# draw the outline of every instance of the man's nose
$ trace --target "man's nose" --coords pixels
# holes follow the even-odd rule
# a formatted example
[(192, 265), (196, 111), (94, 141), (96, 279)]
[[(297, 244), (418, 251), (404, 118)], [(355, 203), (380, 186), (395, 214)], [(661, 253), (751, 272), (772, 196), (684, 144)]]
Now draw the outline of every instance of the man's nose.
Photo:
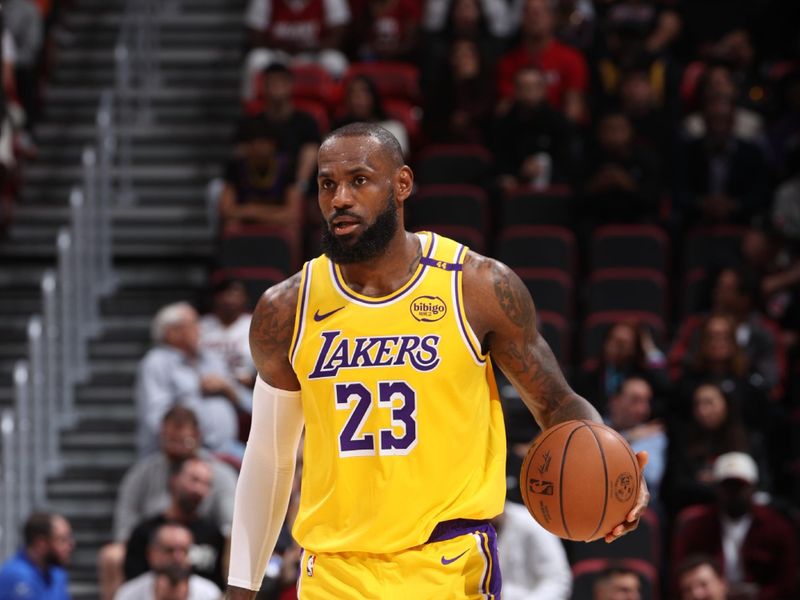
[(333, 200), (333, 207), (337, 209), (347, 208), (353, 205), (353, 198), (349, 186), (345, 185), (337, 185)]

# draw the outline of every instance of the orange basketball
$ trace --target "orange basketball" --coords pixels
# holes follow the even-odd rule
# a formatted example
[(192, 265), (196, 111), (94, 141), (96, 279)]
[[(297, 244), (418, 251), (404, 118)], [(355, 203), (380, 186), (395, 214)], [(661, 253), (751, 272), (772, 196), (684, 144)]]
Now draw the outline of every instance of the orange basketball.
[(640, 471), (637, 460), (629, 445), (619, 433), (603, 424), (582, 420), (570, 420), (544, 430), (529, 450), (522, 465), (520, 485), (525, 505), (539, 524), (560, 538), (582, 541), (599, 539), (624, 520), (637, 501), (640, 479)]

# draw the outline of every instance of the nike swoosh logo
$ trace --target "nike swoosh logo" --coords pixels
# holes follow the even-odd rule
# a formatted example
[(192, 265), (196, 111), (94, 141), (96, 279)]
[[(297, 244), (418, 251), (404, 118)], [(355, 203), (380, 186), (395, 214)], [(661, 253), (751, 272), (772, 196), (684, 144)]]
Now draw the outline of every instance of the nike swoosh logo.
[(318, 322), (323, 320), (329, 317), (335, 313), (343, 309), (345, 307), (343, 306), (326, 313), (320, 314), (318, 309), (313, 316), (314, 320)]
[(452, 559), (448, 559), (444, 556), (441, 557), (441, 561), (442, 565), (448, 565), (456, 561), (469, 551), (467, 550), (466, 550), (460, 554)]

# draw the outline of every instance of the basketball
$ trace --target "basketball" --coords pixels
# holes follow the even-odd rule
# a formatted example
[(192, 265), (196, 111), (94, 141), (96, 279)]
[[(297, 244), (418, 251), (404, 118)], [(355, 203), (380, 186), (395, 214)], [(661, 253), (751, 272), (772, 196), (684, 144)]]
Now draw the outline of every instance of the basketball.
[(602, 537), (615, 526), (623, 522), (637, 500), (641, 474), (636, 457), (628, 444), (618, 432), (603, 424), (582, 420), (570, 420), (544, 430), (529, 450), (523, 462), (520, 479), (521, 492), (526, 506), (538, 523), (558, 537), (578, 541), (590, 541)]

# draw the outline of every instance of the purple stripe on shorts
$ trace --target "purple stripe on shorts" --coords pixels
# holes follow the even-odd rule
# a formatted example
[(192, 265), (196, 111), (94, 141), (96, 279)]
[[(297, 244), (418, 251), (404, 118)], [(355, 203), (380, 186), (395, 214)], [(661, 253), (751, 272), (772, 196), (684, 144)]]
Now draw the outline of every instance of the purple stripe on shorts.
[(483, 590), (497, 600), (501, 597), (502, 580), (497, 551), (497, 534), (489, 520), (455, 519), (438, 523), (428, 540), (427, 543), (440, 542), (464, 535), (471, 535), (475, 533), (485, 533), (488, 539), (488, 548), (485, 548), (485, 544), (481, 545), (482, 551), (491, 566), (488, 589)]

